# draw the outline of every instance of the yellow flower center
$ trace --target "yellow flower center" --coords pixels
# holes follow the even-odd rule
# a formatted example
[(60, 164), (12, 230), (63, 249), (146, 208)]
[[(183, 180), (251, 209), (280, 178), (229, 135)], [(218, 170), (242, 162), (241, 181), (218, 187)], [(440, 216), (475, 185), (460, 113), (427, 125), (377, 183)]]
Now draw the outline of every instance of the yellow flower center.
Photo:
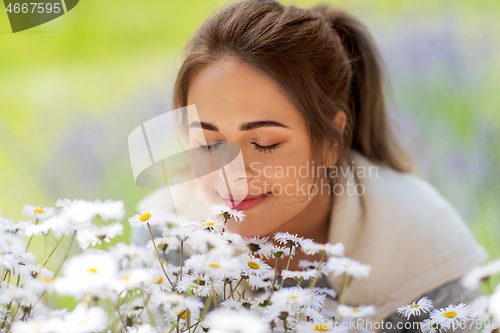
[(259, 269), (260, 267), (258, 263), (257, 265), (257, 263), (253, 261), (249, 261), (247, 264), (250, 268), (255, 269)]
[(187, 315), (188, 311), (186, 310), (181, 310), (178, 315), (180, 315), (178, 316), (182, 319), (186, 319), (187, 317)]
[(359, 312), (361, 311), (357, 308), (353, 308), (352, 311), (355, 312)]
[(327, 327), (329, 326), (323, 325), (318, 324), (314, 326), (314, 330), (317, 331), (329, 331), (331, 330)]
[(297, 296), (291, 295), (293, 296), (289, 296), (290, 299), (297, 299)]
[(448, 318), (453, 318), (458, 314), (454, 311), (451, 311), (443, 313), (444, 316)]
[(210, 226), (214, 226), (214, 223), (212, 222), (206, 222), (205, 225)]
[(41, 213), (39, 214), (44, 213), (44, 211), (40, 209), (36, 209), (32, 212), (37, 213)]
[(161, 284), (163, 282), (163, 278), (162, 277), (160, 274), (156, 274), (157, 278), (157, 280), (153, 283), (157, 284)]
[(97, 269), (93, 268), (89, 268), (88, 271), (92, 273), (97, 273)]
[(209, 263), (208, 266), (214, 268), (220, 268), (220, 265), (216, 263)]
[(151, 214), (149, 213), (147, 213), (139, 217), (139, 220), (143, 222), (149, 220), (149, 219), (151, 216)]
[(419, 304), (415, 304), (415, 305), (409, 307), (411, 308), (415, 308), (419, 307)]
[(125, 276), (120, 279), (124, 280), (129, 280), (130, 278), (130, 276)]

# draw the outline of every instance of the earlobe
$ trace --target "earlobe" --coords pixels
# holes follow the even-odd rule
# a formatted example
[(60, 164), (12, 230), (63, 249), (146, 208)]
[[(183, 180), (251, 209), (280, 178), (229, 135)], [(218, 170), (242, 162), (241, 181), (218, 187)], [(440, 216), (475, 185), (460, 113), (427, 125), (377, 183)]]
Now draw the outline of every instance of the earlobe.
[(334, 121), (335, 126), (340, 129), (341, 134), (343, 135), (345, 127), (346, 121), (346, 116), (345, 112), (341, 111), (339, 111), (334, 118), (333, 123)]
[[(324, 165), (327, 167), (331, 167), (335, 165), (337, 161), (339, 148), (339, 140), (335, 140), (335, 142), (331, 144), (326, 152), (324, 161), (325, 161)], [(336, 115), (333, 120), (334, 124), (339, 130), (342, 136), (345, 130), (346, 120), (346, 115), (344, 111), (339, 111)]]

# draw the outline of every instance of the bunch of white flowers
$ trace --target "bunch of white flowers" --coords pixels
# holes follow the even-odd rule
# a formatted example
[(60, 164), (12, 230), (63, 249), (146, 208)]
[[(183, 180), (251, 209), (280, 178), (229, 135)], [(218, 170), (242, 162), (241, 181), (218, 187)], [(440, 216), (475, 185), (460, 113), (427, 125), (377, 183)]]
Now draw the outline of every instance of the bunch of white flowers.
[[(285, 232), (277, 232), (272, 239), (265, 237), (246, 238), (226, 231), (227, 220), (244, 223), (245, 213), (220, 205), (213, 205), (213, 215), (203, 221), (189, 222), (156, 208), (128, 218), (131, 228), (144, 228), (150, 232), (151, 241), (143, 246), (121, 242), (108, 246), (112, 239), (123, 234), (124, 205), (122, 201), (92, 201), (63, 199), (57, 201), (55, 207), (23, 206), (23, 214), (29, 219), (17, 222), (0, 216), (0, 332), (215, 332), (284, 332), (345, 331), (351, 320), (373, 316), (376, 312), (374, 305), (347, 306), (344, 302), (350, 279), (360, 279), (369, 277), (370, 266), (345, 257), (343, 244), (322, 244)], [(464, 303), (433, 311), (422, 324), (422, 330), (427, 332), (442, 331), (483, 312), (470, 310)], [(432, 301), (423, 299), (399, 309), (406, 318), (432, 311)], [(344, 278), (344, 284), (338, 295), (334, 289), (316, 287), (318, 279), (328, 275)], [(72, 297), (78, 302), (73, 311), (55, 308), (52, 295)], [(484, 272), (474, 271), (465, 281), (470, 286), (498, 271), (497, 265), (489, 265)], [(500, 315), (500, 290), (488, 298), (487, 313), (490, 319)], [(43, 237), (43, 254), (37, 258), (29, 249), (34, 237)], [(300, 252), (312, 258), (298, 262), (299, 270), (289, 270), (291, 261)], [(75, 240), (79, 247), (78, 254), (70, 255)], [(163, 231), (162, 237), (154, 237), (154, 228)]]

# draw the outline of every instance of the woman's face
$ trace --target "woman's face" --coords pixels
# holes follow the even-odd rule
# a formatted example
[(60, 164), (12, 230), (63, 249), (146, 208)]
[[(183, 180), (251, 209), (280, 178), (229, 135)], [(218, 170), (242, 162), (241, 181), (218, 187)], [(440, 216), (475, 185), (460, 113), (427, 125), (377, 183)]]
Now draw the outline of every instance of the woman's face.
[[(269, 235), (280, 230), (285, 231), (291, 222), (301, 216), (307, 216), (307, 211), (315, 207), (313, 203), (318, 195), (308, 196), (314, 179), (311, 143), (306, 120), (300, 111), (294, 106), (281, 88), (272, 80), (240, 62), (226, 59), (209, 64), (197, 71), (190, 81), (187, 100), (188, 105), (195, 104), (201, 125), (190, 131), (190, 143), (194, 146), (198, 146), (204, 142), (228, 142), (236, 144), (240, 147), (244, 163), (243, 172), (233, 176), (228, 166), (226, 178), (232, 190), (233, 199), (243, 200), (234, 208), (245, 211), (246, 217), (242, 224), (228, 220), (227, 230), (247, 237)], [(219, 174), (218, 181), (208, 177), (198, 183), (211, 202), (215, 201), (231, 207), (231, 203), (221, 184)], [(321, 188), (319, 184), (316, 193), (321, 194)], [(218, 149), (213, 143), (211, 149)]]

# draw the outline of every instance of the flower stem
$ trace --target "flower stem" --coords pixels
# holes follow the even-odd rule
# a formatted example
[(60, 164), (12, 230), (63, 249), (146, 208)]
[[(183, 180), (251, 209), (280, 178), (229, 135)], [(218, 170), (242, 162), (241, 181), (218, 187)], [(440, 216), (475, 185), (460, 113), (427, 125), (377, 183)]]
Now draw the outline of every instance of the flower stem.
[[(149, 231), (152, 240), (153, 246), (154, 244), (155, 251), (157, 255), (158, 260), (163, 271), (173, 290), (176, 290), (173, 284), (165, 270), (162, 264), (162, 262), (160, 258), (158, 250), (155, 243), (153, 234), (149, 223), (147, 223)], [(177, 293), (179, 293), (178, 290)]]
[(321, 271), (321, 267), (324, 261), (326, 254), (322, 254), (317, 270), (317, 273), (314, 279), (310, 282), (309, 287), (310, 289), (314, 288), (317, 281), (319, 277)]
[(246, 281), (245, 279), (245, 284), (243, 288), (242, 293), (241, 293), (238, 301), (241, 301), (241, 299), (244, 294), (246, 287), (248, 283), (248, 278)]
[(272, 286), (271, 293), (269, 298), (270, 300), (270, 296), (271, 297), (273, 293), (275, 288), (275, 284), (277, 276), (278, 264), (278, 257), (276, 257), (275, 264), (275, 270)]
[(348, 285), (350, 279), (350, 275), (346, 274), (344, 282), (344, 284), (341, 297), (340, 304), (344, 304), (345, 301), (346, 293)]
[(44, 261), (43, 266), (45, 266), (57, 248), (61, 242), (64, 237), (64, 234), (63, 234), (57, 243), (54, 248), (51, 252), (46, 260)]
[(72, 236), (71, 240), (64, 257), (59, 266), (54, 274), (54, 280), (62, 267), (63, 264), (67, 258), (71, 249), (76, 233), (76, 231), (75, 231)]
[(180, 281), (182, 281), (182, 276), (183, 260), (183, 243), (185, 242), (181, 241), (180, 242)]
[[(292, 254), (293, 246), (294, 245), (290, 245), (290, 251), (288, 260), (287, 265), (285, 269), (286, 270), (288, 270), (290, 263)], [(278, 291), (280, 290), (283, 284), (284, 280), (283, 278), (282, 278)]]

